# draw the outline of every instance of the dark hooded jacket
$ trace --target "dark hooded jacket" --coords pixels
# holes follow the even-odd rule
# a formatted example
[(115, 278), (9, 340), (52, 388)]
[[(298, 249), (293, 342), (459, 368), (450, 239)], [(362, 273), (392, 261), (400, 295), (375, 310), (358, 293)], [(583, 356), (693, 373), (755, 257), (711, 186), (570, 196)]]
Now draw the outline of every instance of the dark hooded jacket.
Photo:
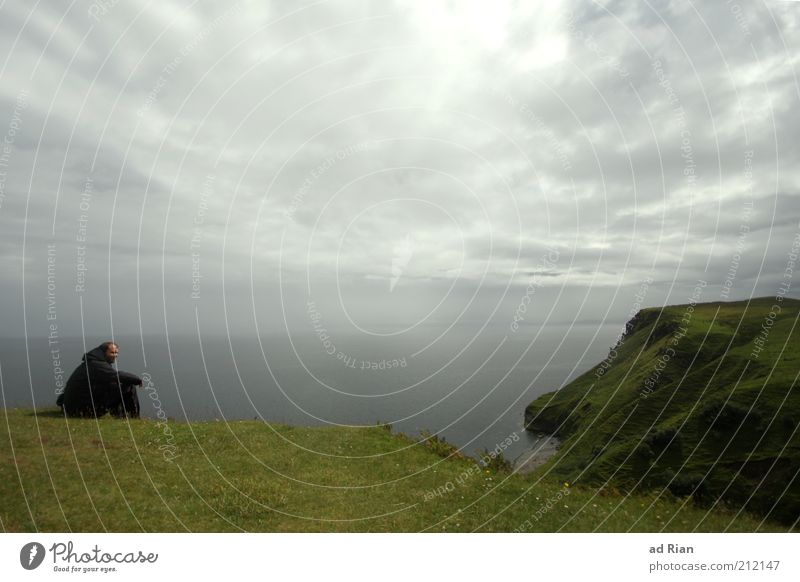
[(143, 384), (141, 378), (131, 373), (120, 371), (106, 361), (104, 344), (97, 347), (84, 354), (82, 363), (73, 371), (66, 384), (64, 392), (58, 399), (57, 404), (62, 407), (64, 412), (71, 416), (101, 416), (108, 411), (117, 416), (126, 415), (138, 417), (139, 412), (135, 386)]

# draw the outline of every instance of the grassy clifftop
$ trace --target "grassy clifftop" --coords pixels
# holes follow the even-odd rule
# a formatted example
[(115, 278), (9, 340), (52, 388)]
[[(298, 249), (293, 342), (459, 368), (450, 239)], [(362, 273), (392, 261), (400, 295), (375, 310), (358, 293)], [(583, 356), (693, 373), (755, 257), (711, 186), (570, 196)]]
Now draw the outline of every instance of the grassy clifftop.
[(425, 444), (382, 428), (303, 428), (252, 421), (185, 423), (160, 423), (150, 420), (66, 420), (55, 411), (4, 410), (0, 417), (0, 521), (2, 531), (436, 531), (787, 531), (787, 526), (728, 509), (710, 512), (686, 499), (647, 493), (626, 496), (611, 488), (571, 486), (548, 474), (523, 476), (488, 469), (454, 453), (451, 446), (431, 439)]
[(541, 396), (525, 409), (528, 429), (556, 433), (564, 440), (561, 451), (545, 467), (561, 478), (594, 485), (603, 483), (637, 492), (667, 489), (678, 496), (689, 495), (707, 506), (719, 501), (788, 523), (795, 523), (800, 515), (800, 396), (797, 385), (800, 372), (800, 300), (764, 298), (746, 302), (691, 304), (641, 310), (629, 323), (622, 339), (603, 362), (558, 391)]

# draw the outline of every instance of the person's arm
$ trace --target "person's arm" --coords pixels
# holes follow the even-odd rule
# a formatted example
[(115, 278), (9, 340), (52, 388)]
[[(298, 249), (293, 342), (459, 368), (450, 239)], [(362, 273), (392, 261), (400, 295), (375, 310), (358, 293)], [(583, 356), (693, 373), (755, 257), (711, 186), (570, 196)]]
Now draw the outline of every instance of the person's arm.
[(139, 376), (132, 373), (116, 370), (119, 376), (119, 380), (122, 385), (136, 385), (140, 386), (143, 385), (143, 380)]
[(95, 380), (104, 383), (115, 383), (118, 379), (121, 385), (142, 385), (142, 379), (138, 376), (134, 374), (118, 370), (106, 362), (94, 362), (91, 366), (91, 372)]

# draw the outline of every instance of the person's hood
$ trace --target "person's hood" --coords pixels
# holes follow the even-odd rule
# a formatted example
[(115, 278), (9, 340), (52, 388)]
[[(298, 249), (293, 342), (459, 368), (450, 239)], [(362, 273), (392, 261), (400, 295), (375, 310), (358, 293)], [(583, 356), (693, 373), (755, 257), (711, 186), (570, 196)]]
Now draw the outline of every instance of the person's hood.
[(106, 362), (105, 355), (105, 350), (102, 344), (95, 348), (85, 353), (83, 357), (83, 362), (95, 361), (99, 360), (105, 362)]

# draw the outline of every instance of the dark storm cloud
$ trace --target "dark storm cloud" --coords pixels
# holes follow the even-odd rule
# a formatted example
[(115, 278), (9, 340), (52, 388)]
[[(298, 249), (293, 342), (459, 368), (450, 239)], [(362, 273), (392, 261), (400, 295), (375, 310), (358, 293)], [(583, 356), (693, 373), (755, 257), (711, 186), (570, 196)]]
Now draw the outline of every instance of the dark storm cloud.
[[(5, 3), (1, 11), (0, 140), (17, 116), (0, 203), (2, 288), (17, 298), (1, 308), (18, 334), (23, 273), (31, 328), (45, 324), (41, 308), (49, 245), (54, 245), (59, 298), (71, 318), (81, 300), (98, 302), (120, 325), (136, 327), (143, 308), (149, 325), (192, 330), (195, 306), (217, 327), (228, 319), (249, 326), (253, 296), (268, 320), (304, 326), (307, 291), (332, 298), (326, 317), (336, 322), (339, 299), (366, 320), (416, 318), (418, 300), (434, 305), (446, 296), (437, 317), (447, 319), (478, 287), (513, 304), (504, 288), (522, 288), (538, 272), (546, 288), (571, 290), (573, 300), (591, 286), (592, 302), (624, 301), (644, 278), (659, 282), (650, 299), (662, 302), (700, 278), (721, 286), (740, 247), (733, 297), (775, 292), (800, 216), (796, 58), (800, 33), (796, 3), (683, 4), (670, 2), (538, 3), (398, 2), (298, 3), (120, 2), (100, 12), (88, 1), (68, 7)], [(87, 288), (76, 293), (78, 260), (87, 265)], [(558, 262), (541, 267), (541, 258), (556, 250)], [(192, 299), (193, 283), (202, 288), (202, 299)]]

